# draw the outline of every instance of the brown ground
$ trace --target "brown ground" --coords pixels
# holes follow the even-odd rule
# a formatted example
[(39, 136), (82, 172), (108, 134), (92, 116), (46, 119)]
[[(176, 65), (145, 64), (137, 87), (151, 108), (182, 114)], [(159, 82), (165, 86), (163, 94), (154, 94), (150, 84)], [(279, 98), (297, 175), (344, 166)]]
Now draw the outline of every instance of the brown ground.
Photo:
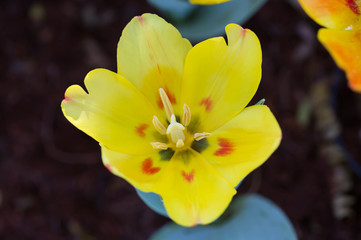
[[(72, 84), (81, 84), (88, 70), (98, 67), (116, 70), (116, 45), (122, 29), (133, 16), (155, 11), (142, 0), (100, 1), (67, 0), (37, 1), (5, 0), (0, 2), (0, 69), (3, 74), (0, 83), (0, 239), (146, 239), (158, 228), (168, 221), (147, 208), (137, 196), (133, 188), (123, 180), (111, 175), (101, 164), (98, 144), (74, 127), (63, 117), (59, 106), (66, 88)], [(312, 99), (310, 95), (317, 83), (324, 79), (327, 84), (336, 86), (331, 96), (338, 98), (336, 108), (337, 119), (342, 126), (342, 135), (351, 154), (361, 163), (360, 131), (360, 98), (348, 90), (343, 73), (336, 70), (335, 64), (315, 37), (318, 26), (301, 11), (286, 1), (270, 0), (252, 19), (242, 25), (253, 30), (261, 40), (264, 58), (262, 83), (253, 103), (264, 97), (278, 119), (283, 131), (283, 140), (281, 146), (265, 164), (246, 179), (239, 192), (256, 191), (271, 199), (281, 207), (292, 221), (300, 239), (327, 239), (348, 240), (361, 239), (360, 201), (353, 205), (354, 215), (347, 219), (337, 221), (332, 212), (332, 205), (337, 187), (332, 179), (337, 165), (330, 164), (330, 155), (322, 154), (327, 143), (318, 122), (329, 118), (318, 117), (316, 104), (309, 104)], [(360, 178), (350, 172), (351, 188), (345, 190), (358, 201), (361, 195)]]

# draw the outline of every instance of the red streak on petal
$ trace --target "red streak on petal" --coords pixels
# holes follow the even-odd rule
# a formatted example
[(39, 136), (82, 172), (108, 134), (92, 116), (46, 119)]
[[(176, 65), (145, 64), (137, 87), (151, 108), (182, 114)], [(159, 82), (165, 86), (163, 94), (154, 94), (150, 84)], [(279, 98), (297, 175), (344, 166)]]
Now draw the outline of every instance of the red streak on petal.
[(146, 124), (142, 124), (136, 127), (136, 133), (141, 137), (143, 138), (147, 135), (143, 132), (148, 128), (148, 125)]
[(209, 97), (207, 98), (203, 98), (199, 105), (201, 106), (204, 105), (207, 112), (209, 112), (211, 110), (212, 106), (212, 101)]
[(234, 151), (234, 147), (235, 147), (228, 139), (222, 138), (218, 138), (218, 145), (221, 147), (213, 154), (216, 156), (226, 156), (230, 154)]
[(142, 169), (143, 173), (147, 174), (148, 175), (152, 175), (160, 171), (160, 167), (153, 167), (153, 163), (151, 158), (149, 158), (145, 159), (142, 163)]
[[(172, 105), (173, 103), (173, 105), (176, 104), (176, 100), (175, 95), (170, 92), (168, 88), (165, 87), (164, 90), (168, 97)], [(163, 103), (158, 92), (157, 93), (158, 97), (157, 104), (160, 109), (163, 109), (164, 108)], [(160, 72), (160, 69), (159, 70)]]
[(356, 2), (354, 1), (356, 0), (346, 0), (346, 3), (349, 8), (357, 15), (360, 15), (360, 10)]
[(161, 70), (159, 64), (157, 64), (157, 68), (159, 73), (161, 74)]
[(192, 172), (187, 173), (184, 171), (182, 171), (182, 175), (185, 180), (190, 183), (194, 180), (194, 170), (190, 171)]
[(108, 171), (112, 172), (112, 168), (110, 164), (108, 162), (106, 165), (105, 163), (105, 167), (109, 170)]

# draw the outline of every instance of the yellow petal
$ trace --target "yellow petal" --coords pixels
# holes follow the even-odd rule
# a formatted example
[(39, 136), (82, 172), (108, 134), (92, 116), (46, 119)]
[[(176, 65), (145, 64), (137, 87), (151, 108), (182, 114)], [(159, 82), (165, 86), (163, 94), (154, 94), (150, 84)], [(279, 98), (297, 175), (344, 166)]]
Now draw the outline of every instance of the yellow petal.
[(361, 29), (355, 29), (344, 31), (346, 30), (321, 29), (317, 35), (319, 39), (327, 49), (339, 67), (345, 71), (349, 82), (349, 87), (353, 90), (357, 92), (361, 93)]
[(97, 69), (88, 73), (84, 82), (88, 92), (87, 94), (79, 85), (70, 86), (66, 91), (65, 98), (61, 104), (64, 115), (72, 124), (104, 145), (111, 149), (119, 152), (131, 154), (148, 153), (156, 151), (151, 146), (150, 142), (158, 140), (154, 137), (158, 135), (152, 124), (153, 115), (155, 111), (153, 107), (141, 93), (130, 83), (124, 78), (118, 74), (104, 69)]
[(230, 1), (231, 0), (190, 0), (190, 3), (194, 4), (205, 5), (217, 4)]
[(360, 17), (361, 1), (349, 0), (299, 0), (301, 5), (309, 16), (315, 21), (319, 24), (329, 28), (335, 28), (343, 29), (358, 22)]
[(257, 90), (261, 77), (261, 68), (262, 56), (260, 44), (256, 35), (248, 29), (244, 29), (235, 24), (228, 24), (226, 30), (228, 41), (228, 46), (222, 37), (213, 38), (202, 42), (193, 47), (186, 58), (182, 91), (182, 102), (188, 105), (192, 112), (193, 125), (197, 122), (202, 123), (197, 130), (198, 132), (211, 131), (222, 125), (233, 117), (246, 106)]
[(179, 101), (181, 81), (183, 73), (184, 63), (185, 57), (192, 46), (187, 39), (182, 38), (178, 30), (161, 18), (153, 14), (142, 14), (144, 15), (133, 18), (129, 24), (124, 29), (118, 44), (117, 56), (118, 64), (118, 73), (122, 75), (136, 86), (151, 102), (159, 111), (164, 116), (163, 106), (159, 94), (159, 88), (163, 88), (168, 95), (177, 112), (181, 105)]
[(211, 134), (213, 135), (207, 138), (209, 145), (202, 153), (206, 160), (214, 167), (230, 182), (232, 186), (236, 186), (243, 178), (260, 165), (272, 154), (279, 145), (281, 138), (281, 130), (275, 118), (267, 106), (261, 105), (254, 106), (245, 108), (240, 114)]
[(109, 171), (118, 176), (124, 179), (134, 186), (142, 191), (147, 192), (152, 191), (153, 186), (155, 182), (157, 182), (159, 178), (162, 174), (169, 160), (162, 160), (162, 155), (158, 152), (149, 154), (141, 155), (132, 155), (124, 154), (109, 150), (107, 147), (102, 146), (102, 159), (105, 166)]
[(201, 155), (194, 151), (177, 152), (173, 158), (172, 158), (158, 182), (154, 187), (154, 191), (161, 195), (166, 209), (169, 216), (177, 223), (184, 226), (193, 226), (197, 224), (207, 224), (217, 219), (222, 214), (229, 204), (233, 196), (237, 192), (230, 185)]

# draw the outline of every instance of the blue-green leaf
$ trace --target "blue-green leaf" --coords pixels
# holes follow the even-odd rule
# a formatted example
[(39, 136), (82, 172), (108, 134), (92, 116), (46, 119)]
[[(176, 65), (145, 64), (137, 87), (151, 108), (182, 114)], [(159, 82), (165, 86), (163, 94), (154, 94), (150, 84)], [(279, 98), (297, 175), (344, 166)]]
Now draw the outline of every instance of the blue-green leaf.
[(255, 105), (264, 105), (265, 101), (264, 97), (263, 99), (259, 100)]
[(183, 0), (148, 0), (148, 3), (162, 11), (166, 18), (170, 21), (180, 21), (186, 19), (193, 11), (197, 6), (191, 4), (187, 1)]
[(186, 1), (182, 0), (148, 0), (148, 2), (163, 12), (167, 20), (171, 22), (181, 33), (183, 37), (187, 38), (193, 41), (200, 41), (215, 36), (224, 35), (224, 29), (227, 24), (234, 23), (242, 24), (252, 16), (267, 0), (233, 0), (224, 3), (213, 5), (193, 5)]
[(176, 240), (180, 239), (195, 240), (217, 240), (221, 239), (244, 240), (261, 240), (265, 239), (270, 240), (298, 240), (291, 223), (281, 209), (269, 200), (259, 195), (253, 194), (249, 194), (235, 199), (225, 213), (214, 223), (209, 225), (190, 228), (182, 227), (173, 223), (167, 224), (155, 233), (151, 238), (151, 240)]
[(136, 191), (139, 196), (146, 204), (146, 205), (159, 214), (164, 216), (168, 217), (168, 215), (165, 208), (161, 198), (159, 195), (152, 192), (144, 192), (137, 189), (136, 190)]

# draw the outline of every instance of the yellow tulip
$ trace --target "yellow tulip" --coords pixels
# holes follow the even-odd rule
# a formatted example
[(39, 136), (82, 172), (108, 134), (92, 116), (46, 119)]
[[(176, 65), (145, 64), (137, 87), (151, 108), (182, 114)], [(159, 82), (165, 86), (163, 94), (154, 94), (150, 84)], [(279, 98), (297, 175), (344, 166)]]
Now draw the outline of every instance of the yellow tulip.
[(183, 38), (175, 28), (157, 15), (145, 14), (135, 18), (126, 26), (118, 43), (117, 55), (118, 69), (117, 73), (103, 69), (96, 69), (88, 73), (84, 81), (87, 92), (78, 85), (69, 86), (61, 105), (64, 115), (70, 122), (100, 143), (104, 165), (114, 174), (123, 178), (135, 187), (145, 192), (154, 192), (161, 196), (168, 215), (177, 223), (184, 226), (193, 226), (197, 224), (207, 224), (218, 218), (229, 204), (236, 192), (235, 187), (248, 174), (263, 163), (279, 145), (281, 137), (281, 131), (275, 118), (267, 106), (261, 105), (246, 107), (258, 88), (261, 77), (261, 47), (257, 37), (252, 31), (230, 23), (226, 28), (228, 45), (222, 37), (211, 38), (192, 47), (189, 41)]

